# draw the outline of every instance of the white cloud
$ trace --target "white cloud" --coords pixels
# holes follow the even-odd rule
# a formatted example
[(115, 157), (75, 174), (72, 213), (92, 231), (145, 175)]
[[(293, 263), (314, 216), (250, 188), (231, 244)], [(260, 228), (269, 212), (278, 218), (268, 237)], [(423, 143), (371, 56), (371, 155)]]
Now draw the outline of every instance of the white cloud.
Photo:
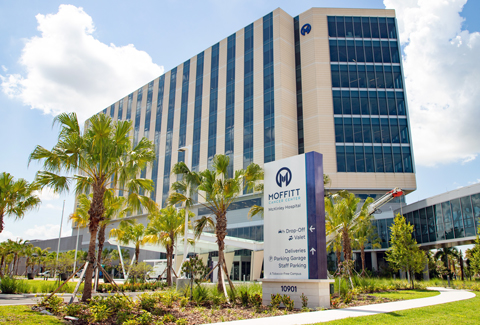
[(467, 162), (475, 159), (480, 151), (480, 103), (480, 62), (478, 58), (480, 51), (480, 33), (460, 30), (464, 19), (459, 15), (467, 0), (384, 0), (385, 7), (395, 9), (399, 26), (400, 38), (404, 47), (404, 65), (416, 164), (428, 166), (457, 162)]
[(7, 239), (16, 240), (21, 237), (17, 236), (15, 236), (12, 232), (5, 230), (0, 233), (0, 242), (3, 242), (7, 240)]
[[(25, 230), (22, 238), (27, 239), (47, 239), (58, 238), (60, 227), (59, 225), (49, 224), (44, 225), (36, 225), (32, 228)], [(62, 237), (71, 235), (71, 229), (65, 224), (62, 229)]]
[(45, 113), (56, 115), (62, 112), (75, 111), (82, 121), (113, 103), (123, 96), (162, 74), (165, 68), (153, 63), (151, 58), (146, 52), (137, 50), (132, 44), (118, 47), (113, 44), (107, 45), (96, 39), (93, 34), (95, 30), (92, 18), (81, 8), (70, 5), (60, 5), (58, 13), (45, 15), (39, 14), (36, 17), (40, 34), (27, 40), (19, 61), (26, 71), (25, 75), (11, 74), (1, 77), (3, 92), (11, 97), (20, 98), (25, 105), (41, 110)]
[(1, 65), (2, 70), (5, 72), (8, 70), (4, 65)]
[(59, 194), (54, 192), (52, 189), (48, 188), (44, 188), (40, 191), (34, 191), (35, 195), (39, 196), (39, 197), (43, 203), (43, 201), (48, 201), (55, 200), (59, 198)]

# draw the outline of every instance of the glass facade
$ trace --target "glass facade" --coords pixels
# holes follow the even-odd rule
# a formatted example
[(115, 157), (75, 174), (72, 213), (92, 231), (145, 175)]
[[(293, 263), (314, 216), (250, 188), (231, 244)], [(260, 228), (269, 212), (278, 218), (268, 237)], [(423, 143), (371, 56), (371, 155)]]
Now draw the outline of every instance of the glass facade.
[(134, 131), (133, 143), (133, 147), (136, 147), (138, 141), (140, 125), (141, 117), (141, 106), (143, 94), (143, 88), (139, 88), (137, 92), (137, 101), (135, 114)]
[[(188, 104), (189, 83), (190, 67), (190, 60), (187, 60), (183, 65), (182, 90), (181, 102), (180, 119), (179, 140), (178, 144), (178, 148), (183, 148), (186, 144), (186, 128), (187, 124)], [(178, 151), (178, 162), (185, 162), (185, 151)]]
[(148, 85), (147, 95), (146, 106), (145, 120), (144, 127), (144, 135), (146, 138), (150, 138), (149, 135), (151, 119), (152, 102), (153, 96), (153, 91), (154, 81), (151, 81)]
[(253, 23), (244, 28), (245, 35), (244, 44), (244, 107), (243, 116), (244, 120), (243, 138), (243, 168), (246, 169), (249, 164), (253, 162), (253, 89), (254, 81), (253, 77), (254, 63), (254, 42)]
[(208, 145), (208, 150), (207, 154), (208, 160), (207, 164), (208, 168), (211, 168), (214, 157), (216, 153), (217, 127), (217, 116), (218, 94), (218, 79), (219, 57), (219, 42), (212, 47), (211, 69), (210, 80), (210, 92), (209, 115)]
[(156, 157), (153, 164), (152, 173), (152, 179), (154, 183), (154, 191), (151, 192), (151, 199), (155, 200), (157, 191), (158, 179), (158, 168), (160, 148), (161, 127), (164, 95), (165, 75), (162, 75), (159, 79), (158, 89), (157, 96), (157, 104), (155, 122), (154, 138), (155, 152)]
[(264, 93), (264, 164), (275, 160), (275, 134), (274, 111), (274, 67), (273, 44), (273, 13), (270, 13), (263, 17), (263, 53)]
[(177, 74), (177, 68), (171, 69), (170, 82), (170, 86), (168, 103), (167, 124), (166, 136), (165, 157), (164, 170), (163, 177), (162, 200), (162, 207), (164, 207), (168, 198), (170, 185), (170, 178), (171, 164), (172, 150), (173, 130), (174, 118), (175, 102)]
[(337, 172), (371, 172), (394, 173), (414, 173), (413, 168), (406, 103), (405, 99), (395, 21), (393, 18), (359, 17), (328, 17), (329, 41), (334, 114), (337, 167)]
[(133, 93), (132, 93), (128, 95), (127, 104), (126, 120), (130, 121), (131, 119), (132, 104), (133, 100)]
[(115, 116), (115, 104), (112, 104), (110, 107), (110, 117), (113, 119)]
[(294, 18), (294, 31), (295, 49), (296, 83), (296, 92), (297, 114), (297, 119), (298, 141), (298, 154), (304, 154), (304, 141), (303, 118), (303, 107), (302, 86), (301, 63), (300, 42), (299, 19), (298, 16)]
[[(404, 214), (406, 221), (414, 226), (414, 233), (412, 234), (419, 244), (445, 240), (452, 239), (459, 239), (467, 237), (474, 237), (479, 229), (480, 213), (480, 193), (454, 199), (430, 206)], [(393, 223), (393, 219), (384, 219), (386, 222)], [(384, 222), (378, 219), (377, 222)]]
[(117, 116), (117, 120), (122, 120), (123, 116), (123, 104), (124, 100), (122, 98), (119, 102), (118, 107)]
[(230, 158), (229, 165), (227, 169), (228, 178), (233, 176), (234, 150), (234, 127), (235, 105), (235, 69), (236, 47), (236, 34), (232, 35), (227, 38), (227, 65), (226, 88), (227, 86), (226, 95), (226, 106), (225, 129), (225, 154)]
[(204, 52), (197, 55), (196, 75), (195, 88), (194, 120), (193, 141), (192, 159), (192, 163), (191, 170), (199, 172), (200, 150), (201, 131), (202, 109), (203, 85), (204, 59)]

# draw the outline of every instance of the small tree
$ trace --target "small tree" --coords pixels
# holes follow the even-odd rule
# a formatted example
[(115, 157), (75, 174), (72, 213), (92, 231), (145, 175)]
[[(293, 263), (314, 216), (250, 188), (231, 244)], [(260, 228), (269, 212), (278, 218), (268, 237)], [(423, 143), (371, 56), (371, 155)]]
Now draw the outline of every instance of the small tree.
[(413, 274), (423, 271), (426, 261), (426, 257), (424, 252), (420, 250), (415, 239), (411, 236), (414, 229), (413, 225), (407, 224), (405, 218), (399, 214), (394, 218), (394, 224), (390, 227), (391, 231), (391, 246), (386, 253), (386, 259), (391, 267), (396, 271), (401, 270), (405, 270), (410, 276), (412, 290), (414, 287)]
[(367, 214), (359, 224), (354, 236), (354, 240), (353, 244), (354, 248), (360, 249), (361, 253), (362, 271), (360, 276), (365, 276), (365, 248), (368, 243), (371, 243), (372, 248), (381, 248), (380, 241), (378, 236), (377, 229), (372, 223), (372, 216)]
[(480, 230), (478, 235), (477, 233), (477, 237), (475, 242), (475, 246), (471, 249), (470, 248), (469, 257), (470, 255), (469, 262), (470, 266), (472, 271), (473, 271), (474, 275), (478, 275), (480, 272), (480, 236), (479, 238)]

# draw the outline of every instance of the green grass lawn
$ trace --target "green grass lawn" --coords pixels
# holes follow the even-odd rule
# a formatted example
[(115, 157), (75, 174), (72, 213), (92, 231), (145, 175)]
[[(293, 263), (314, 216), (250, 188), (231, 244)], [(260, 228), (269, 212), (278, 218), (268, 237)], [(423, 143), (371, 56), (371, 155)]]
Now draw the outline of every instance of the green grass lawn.
[(405, 300), (423, 298), (435, 296), (441, 294), (437, 291), (423, 290), (398, 290), (400, 291), (385, 292), (369, 294), (370, 295), (382, 298), (386, 298), (394, 300)]
[(384, 314), (351, 318), (324, 323), (317, 324), (342, 324), (340, 325), (351, 324), (393, 324), (397, 325), (408, 324), (408, 325), (415, 324), (429, 325), (446, 324), (480, 324), (480, 314), (477, 310), (480, 305), (480, 292), (476, 292), (476, 297), (471, 299), (455, 302), (426, 307), (412, 309)]
[(30, 306), (0, 306), (0, 323), (12, 325), (21, 324), (40, 324), (44, 325), (59, 324), (66, 324), (55, 317), (41, 314), (37, 312), (32, 311)]

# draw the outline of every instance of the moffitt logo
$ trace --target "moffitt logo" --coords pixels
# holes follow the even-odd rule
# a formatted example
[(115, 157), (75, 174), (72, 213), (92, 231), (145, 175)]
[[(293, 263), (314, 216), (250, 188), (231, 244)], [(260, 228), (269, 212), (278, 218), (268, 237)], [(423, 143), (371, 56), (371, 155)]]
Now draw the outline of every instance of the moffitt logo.
[[(300, 191), (299, 187), (296, 189), (290, 189), (272, 193), (273, 194), (268, 194), (269, 205), (270, 204), (286, 202), (299, 199)], [(283, 188), (281, 187), (287, 188), (290, 184), (292, 180), (292, 173), (290, 169), (286, 167), (281, 167), (276, 174), (275, 180), (278, 187)]]
[(311, 29), (312, 28), (310, 24), (306, 23), (308, 24), (304, 24), (301, 29), (301, 33), (304, 37), (305, 35), (310, 33)]
[[(282, 187), (282, 185), (284, 182), (287, 187), (290, 183), (292, 179), (292, 174), (289, 168), (285, 167), (283, 167), (277, 172), (276, 177), (276, 182), (279, 187)], [(285, 173), (282, 177), (282, 172), (285, 171)]]

